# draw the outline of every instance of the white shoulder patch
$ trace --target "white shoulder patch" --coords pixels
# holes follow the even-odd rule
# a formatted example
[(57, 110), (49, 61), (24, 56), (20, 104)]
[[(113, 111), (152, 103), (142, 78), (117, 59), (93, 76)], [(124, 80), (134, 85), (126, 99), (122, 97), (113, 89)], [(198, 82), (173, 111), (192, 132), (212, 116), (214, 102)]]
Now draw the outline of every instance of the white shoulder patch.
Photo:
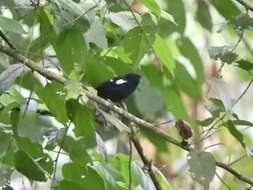
[(120, 85), (128, 82), (128, 81), (123, 79), (120, 79), (116, 80), (115, 84), (118, 85)]

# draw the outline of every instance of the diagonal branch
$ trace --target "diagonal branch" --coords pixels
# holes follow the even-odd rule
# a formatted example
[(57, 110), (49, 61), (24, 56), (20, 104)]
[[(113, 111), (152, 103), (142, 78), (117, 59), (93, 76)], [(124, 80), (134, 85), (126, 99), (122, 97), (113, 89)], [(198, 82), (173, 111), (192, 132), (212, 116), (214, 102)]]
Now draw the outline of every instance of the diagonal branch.
[[(130, 121), (134, 122), (137, 126), (138, 127), (142, 127), (152, 131), (154, 133), (158, 135), (168, 142), (187, 151), (193, 150), (194, 149), (184, 145), (175, 139), (169, 136), (168, 135), (157, 128), (156, 125), (139, 118), (132, 114), (118, 107), (114, 104), (106, 100), (99, 97), (88, 91), (84, 89), (83, 90), (83, 91), (88, 98), (93, 101), (108, 108), (109, 109), (117, 113), (125, 118)], [(36, 63), (32, 60), (24, 56), (16, 51), (2, 45), (0, 45), (0, 52), (2, 52), (19, 61), (24, 64), (28, 67), (33, 71), (35, 71), (39, 73), (48, 79), (53, 80), (59, 83), (64, 84), (68, 81), (67, 79), (60, 75), (52, 72), (44, 68), (37, 63)], [(221, 168), (225, 170), (242, 181), (248, 184), (253, 185), (253, 180), (250, 179), (244, 176), (238, 172), (234, 169), (230, 167), (226, 164), (220, 162), (216, 162), (216, 166)]]

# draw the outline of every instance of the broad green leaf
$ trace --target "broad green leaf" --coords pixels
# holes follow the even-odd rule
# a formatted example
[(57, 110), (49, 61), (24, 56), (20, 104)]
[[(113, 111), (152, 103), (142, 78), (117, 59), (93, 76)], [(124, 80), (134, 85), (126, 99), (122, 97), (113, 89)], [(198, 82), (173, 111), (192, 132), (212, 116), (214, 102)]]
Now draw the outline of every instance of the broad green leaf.
[(212, 31), (212, 18), (210, 13), (208, 3), (207, 5), (206, 1), (202, 0), (198, 0), (197, 3), (198, 7), (197, 5), (197, 10), (196, 17), (197, 21), (206, 29), (210, 31)]
[(182, 33), (184, 32), (186, 24), (186, 17), (185, 13), (186, 13), (184, 6), (184, 4), (182, 0), (167, 0), (167, 4), (168, 4), (167, 10), (174, 18), (174, 19), (178, 26), (179, 31)]
[(160, 16), (161, 12), (159, 5), (157, 4), (155, 0), (140, 0), (141, 3), (144, 4), (144, 5), (158, 16)]
[(26, 33), (24, 29), (23, 28), (22, 24), (17, 21), (13, 19), (8, 18), (0, 15), (0, 29), (2, 29), (8, 32), (11, 32), (23, 34)]
[(249, 61), (245, 60), (240, 60), (235, 62), (238, 64), (234, 65), (246, 71), (250, 71), (253, 70), (253, 63)]
[(230, 20), (234, 17), (239, 15), (241, 12), (237, 6), (236, 7), (232, 0), (210, 0), (210, 1), (212, 4), (220, 14), (228, 20)]
[(82, 83), (77, 81), (74, 81), (70, 80), (72, 81), (67, 81), (65, 84), (64, 88), (66, 91), (66, 100), (73, 99), (78, 99), (78, 98), (81, 94), (82, 96), (85, 95), (81, 93), (82, 91), (83, 85)]
[(171, 52), (169, 48), (166, 43), (166, 41), (161, 38), (157, 33), (155, 39), (153, 46), (155, 53), (163, 64), (165, 65), (172, 75), (173, 77), (174, 75), (175, 62)]
[(91, 158), (87, 152), (85, 144), (85, 141), (83, 139), (75, 140), (72, 137), (66, 136), (64, 139), (63, 143), (62, 148), (65, 152), (69, 153), (69, 155), (72, 161), (75, 162), (83, 164), (86, 164), (91, 161)]
[[(144, 80), (139, 84), (138, 88), (134, 93), (134, 98), (135, 104), (139, 112), (144, 115), (144, 118), (149, 118), (147, 119), (153, 120), (157, 115), (158, 114), (163, 111), (164, 107), (164, 103), (162, 95), (156, 88), (151, 87), (148, 83), (148, 81)], [(149, 105), (153, 105), (152, 107)]]
[(35, 159), (40, 157), (44, 155), (43, 151), (43, 147), (40, 144), (31, 142), (31, 140), (30, 139), (25, 137), (21, 137), (17, 136), (18, 137), (15, 137), (16, 142), (19, 149), (25, 152), (31, 156), (31, 157)]
[(210, 182), (212, 181), (215, 174), (216, 168), (216, 163), (215, 159), (212, 154), (207, 152), (202, 152), (196, 151), (192, 150), (194, 151), (190, 151), (187, 156), (188, 162), (190, 168), (189, 170), (192, 178), (200, 184), (204, 186), (204, 187), (208, 189), (209, 185)]
[(241, 144), (244, 149), (246, 146), (244, 141), (244, 137), (242, 133), (236, 128), (233, 122), (234, 121), (228, 120), (225, 124), (225, 126), (229, 131), (232, 136)]
[(98, 86), (100, 84), (106, 80), (107, 80), (115, 76), (114, 72), (113, 71), (108, 65), (104, 63), (102, 58), (94, 56), (89, 56), (85, 65), (85, 75), (83, 80), (87, 83), (87, 82), (94, 87)]
[(68, 119), (65, 107), (64, 99), (59, 93), (61, 92), (61, 88), (55, 83), (49, 83), (51, 84), (47, 84), (44, 88), (40, 86), (36, 86), (35, 90), (40, 99), (44, 102), (50, 111), (56, 118), (59, 121), (65, 125), (68, 120)]
[(177, 44), (180, 51), (185, 57), (189, 59), (191, 63), (194, 68), (197, 82), (197, 84), (196, 86), (198, 90), (198, 94), (200, 95), (203, 93), (201, 92), (203, 81), (204, 83), (204, 72), (203, 63), (198, 51), (194, 44), (193, 44), (189, 38), (185, 37), (182, 37), (177, 40)]
[(191, 98), (196, 99), (200, 98), (201, 96), (201, 90), (199, 85), (197, 81), (188, 73), (186, 69), (181, 63), (177, 62), (176, 61), (175, 76), (175, 81), (174, 81), (176, 85), (180, 87), (180, 89), (190, 96)]
[(86, 46), (84, 38), (81, 32), (77, 30), (73, 29), (66, 29), (61, 32), (56, 41), (54, 45), (54, 47), (57, 57), (58, 58), (65, 73), (70, 74), (74, 68), (75, 67), (82, 67), (85, 61), (85, 57), (87, 50), (86, 51)]
[[(154, 38), (154, 34), (150, 31), (149, 32), (149, 28), (144, 28), (145, 32), (145, 35), (144, 33), (140, 27), (136, 27), (130, 30), (129, 30), (125, 36), (124, 40), (120, 43), (124, 50), (124, 51), (128, 56), (131, 60), (133, 64), (138, 64), (151, 47), (150, 46), (153, 42)], [(147, 39), (148, 37), (149, 41)], [(151, 44), (148, 43), (150, 42)]]
[(77, 184), (81, 187), (85, 189), (88, 187), (90, 189), (105, 190), (105, 188), (104, 181), (94, 169), (90, 167), (86, 167), (80, 164), (74, 163), (69, 163), (64, 165), (62, 171), (64, 179), (67, 180), (72, 181)]
[(178, 93), (177, 89), (171, 87), (167, 87), (167, 89), (168, 90), (164, 91), (164, 96), (167, 104), (168, 110), (172, 112), (177, 118), (181, 118), (187, 121), (189, 121), (189, 117), (186, 109), (179, 92)]
[(37, 160), (37, 163), (46, 171), (50, 174), (52, 174), (54, 169), (54, 162), (50, 156), (46, 154), (45, 154)]
[(62, 180), (55, 188), (55, 190), (71, 190), (69, 189), (78, 190), (89, 190), (87, 186), (86, 188), (80, 186), (77, 184), (71, 181), (67, 180)]
[(15, 153), (15, 168), (21, 173), (27, 177), (28, 179), (36, 181), (45, 181), (47, 180), (45, 174), (43, 170), (39, 164), (34, 161), (29, 155), (22, 151), (19, 151)]
[(66, 108), (71, 121), (73, 122), (75, 126), (74, 130), (76, 137), (78, 137), (83, 136), (85, 140), (89, 140), (94, 133), (95, 133), (96, 125), (94, 121), (93, 114), (94, 111), (90, 108), (89, 108), (85, 105), (80, 105), (82, 104), (78, 103), (78, 100), (71, 99), (66, 102)]

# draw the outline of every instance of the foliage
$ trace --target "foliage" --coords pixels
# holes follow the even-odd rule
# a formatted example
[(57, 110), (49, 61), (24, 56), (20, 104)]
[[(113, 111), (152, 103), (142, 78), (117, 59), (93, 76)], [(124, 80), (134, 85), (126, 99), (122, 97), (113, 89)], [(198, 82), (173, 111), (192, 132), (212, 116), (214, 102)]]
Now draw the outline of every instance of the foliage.
[[(233, 110), (235, 106), (248, 91), (252, 81), (236, 99), (232, 101), (223, 85), (221, 75), (224, 67), (233, 68), (232, 75), (242, 75), (243, 79), (252, 79), (252, 53), (251, 44), (247, 41), (252, 40), (253, 17), (249, 13), (251, 8), (231, 0), (176, 0), (161, 1), (149, 0), (131, 1), (103, 0), (99, 1), (67, 0), (27, 0), (23, 1), (11, 0), (0, 0), (0, 28), (1, 44), (10, 48), (49, 70), (68, 79), (65, 84), (60, 84), (55, 81), (50, 81), (40, 74), (24, 66), (24, 62), (14, 59), (0, 48), (0, 177), (0, 185), (3, 189), (12, 188), (15, 175), (30, 181), (30, 185), (42, 189), (42, 184), (52, 189), (61, 190), (67, 189), (132, 190), (153, 190), (157, 188), (138, 154), (129, 155), (129, 143), (126, 136), (131, 133), (131, 122), (86, 97), (84, 89), (95, 95), (95, 87), (103, 81), (115, 76), (133, 72), (141, 73), (143, 79), (135, 93), (125, 101), (129, 112), (153, 123), (175, 124), (167, 121), (182, 120), (188, 122), (195, 135), (185, 146), (185, 141), (178, 147), (171, 146), (162, 136), (146, 129), (137, 130), (137, 135), (141, 142), (149, 142), (148, 146), (143, 146), (143, 150), (153, 162), (154, 174), (162, 189), (179, 189), (176, 182), (188, 179), (183, 174), (173, 178), (174, 167), (179, 161), (182, 168), (190, 168), (186, 175), (191, 177), (190, 183), (195, 181), (206, 188), (212, 187), (212, 182), (217, 174), (216, 161), (227, 162), (227, 157), (251, 156), (252, 136), (242, 130), (242, 126), (253, 127), (252, 123)], [(226, 173), (220, 184), (221, 188), (228, 186), (222, 181), (227, 180), (232, 189), (239, 189), (248, 186), (239, 183)], [(154, 124), (157, 128), (161, 129), (178, 141), (182, 140), (175, 127), (163, 127), (164, 124)], [(215, 136), (225, 147), (228, 152), (220, 149), (208, 152), (203, 146), (216, 143), (210, 137)], [(252, 172), (243, 166), (236, 167), (252, 180)], [(192, 148), (183, 164), (180, 160), (181, 156), (186, 157), (181, 148)], [(197, 42), (205, 39), (211, 43), (206, 46)], [(219, 35), (224, 40), (212, 40), (214, 35)], [(160, 165), (170, 166), (171, 171), (166, 171)], [(208, 75), (210, 67), (214, 67), (215, 73)], [(197, 116), (197, 110), (200, 106), (203, 112)], [(252, 170), (252, 159), (246, 161)], [(209, 97), (209, 89), (217, 90)], [(221, 20), (223, 25), (215, 31)], [(108, 148), (111, 141), (117, 143)], [(183, 189), (189, 188), (186, 183)], [(215, 62), (212, 66), (207, 62)], [(228, 35), (230, 42), (225, 40)], [(150, 147), (155, 147), (153, 153)], [(209, 82), (206, 78), (212, 78)]]

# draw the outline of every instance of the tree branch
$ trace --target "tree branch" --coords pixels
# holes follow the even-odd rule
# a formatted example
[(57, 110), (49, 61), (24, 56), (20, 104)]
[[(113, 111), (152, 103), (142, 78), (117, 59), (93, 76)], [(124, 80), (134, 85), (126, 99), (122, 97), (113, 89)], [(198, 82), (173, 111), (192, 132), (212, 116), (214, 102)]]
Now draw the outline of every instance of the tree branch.
[(150, 177), (153, 182), (156, 189), (157, 190), (162, 190), (162, 189), (158, 181), (152, 168), (152, 162), (148, 160), (144, 154), (143, 149), (138, 139), (134, 130), (135, 129), (131, 130), (131, 139), (141, 159), (144, 164), (144, 166), (147, 170)]
[[(106, 100), (99, 97), (88, 91), (84, 89), (83, 90), (83, 91), (87, 97), (91, 100), (96, 102), (97, 103), (106, 107), (122, 116), (128, 120), (134, 122), (138, 127), (142, 127), (152, 131), (154, 133), (158, 135), (168, 142), (183, 149), (187, 151), (193, 150), (193, 148), (186, 146), (185, 146), (175, 139), (169, 136), (165, 133), (155, 127), (156, 125), (139, 118), (123, 109), (118, 107), (114, 104)], [(28, 67), (33, 71), (35, 71), (39, 73), (45, 77), (50, 80), (53, 80), (59, 83), (64, 84), (68, 81), (67, 79), (60, 75), (52, 72), (44, 68), (30, 59), (22, 55), (16, 51), (6, 47), (2, 45), (0, 45), (0, 52), (2, 52), (19, 61)], [(220, 162), (216, 162), (216, 166), (222, 168), (236, 177), (242, 181), (251, 185), (253, 185), (253, 181), (250, 179), (245, 177), (238, 172), (232, 168), (225, 164)]]
[(236, 0), (238, 3), (245, 7), (246, 10), (249, 10), (253, 12), (253, 6), (252, 6), (243, 0)]

